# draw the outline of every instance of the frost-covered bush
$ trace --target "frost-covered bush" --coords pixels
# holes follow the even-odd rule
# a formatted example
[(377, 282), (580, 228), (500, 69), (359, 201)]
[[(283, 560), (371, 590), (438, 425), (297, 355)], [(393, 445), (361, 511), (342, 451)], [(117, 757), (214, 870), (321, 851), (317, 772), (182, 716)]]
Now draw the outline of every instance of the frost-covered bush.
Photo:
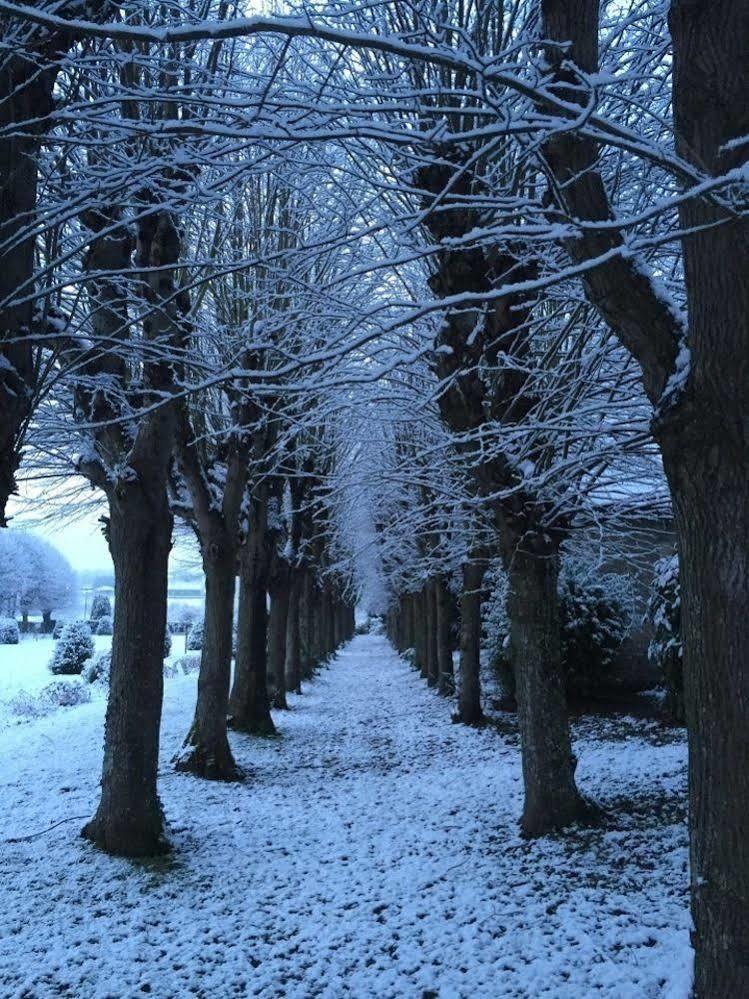
[(594, 575), (586, 567), (569, 562), (564, 564), (559, 581), (562, 659), (566, 674), (567, 691), (585, 696), (590, 695), (604, 678), (629, 630), (629, 614), (627, 608), (628, 579), (614, 574)]
[(32, 694), (24, 690), (20, 691), (9, 703), (10, 711), (15, 715), (27, 718), (35, 718), (42, 717), (51, 713), (59, 707), (68, 707), (90, 702), (91, 698), (90, 689), (77, 679), (52, 681), (40, 691)]
[(80, 674), (86, 661), (94, 654), (94, 648), (90, 628), (86, 622), (78, 621), (66, 625), (62, 632), (49, 667), (52, 673), (71, 675)]
[(109, 597), (105, 594), (95, 594), (91, 607), (90, 618), (93, 627), (101, 618), (107, 618), (111, 620), (112, 616), (112, 609)]
[(187, 653), (173, 660), (167, 673), (167, 668), (165, 665), (165, 676), (187, 675), (198, 672), (200, 668), (201, 655), (194, 653)]
[(493, 671), (500, 685), (503, 698), (513, 699), (515, 694), (515, 685), (509, 650), (509, 622), (506, 609), (507, 591), (507, 577), (497, 562), (490, 566), (485, 575), (484, 587), (488, 595), (482, 606), (482, 626), (483, 630), (482, 643), (487, 662)]
[[(90, 684), (94, 683), (103, 686), (108, 686), (110, 678), (112, 654), (111, 650), (106, 650), (95, 655), (85, 666), (82, 673), (83, 679)], [(182, 659), (188, 659), (186, 656), (171, 663), (166, 662), (166, 652), (163, 667), (164, 676), (170, 677), (189, 671), (181, 666)], [(199, 668), (200, 657), (198, 655), (197, 664)]]
[(54, 707), (67, 707), (90, 702), (91, 694), (87, 687), (82, 683), (74, 681), (54, 681), (43, 688), (39, 696), (41, 701), (45, 702)]
[(94, 621), (95, 627), (95, 634), (98, 636), (108, 636), (113, 634), (113, 620), (111, 616), (104, 615)]
[(681, 601), (678, 556), (675, 554), (657, 561), (648, 606), (647, 615), (654, 632), (648, 651), (648, 659), (662, 671), (666, 693), (666, 709), (674, 721), (681, 723), (685, 722), (683, 691), (683, 649), (681, 627)]
[(61, 636), (62, 632), (66, 626), (68, 622), (62, 619), (58, 619), (55, 623), (52, 633), (52, 638), (58, 641)]
[(85, 665), (82, 671), (82, 677), (87, 683), (91, 684), (95, 683), (104, 686), (108, 686), (111, 666), (111, 650), (107, 650), (98, 653), (89, 660)]
[(18, 623), (14, 618), (0, 618), (0, 645), (17, 645), (20, 640), (20, 635)]
[(202, 650), (203, 641), (204, 623), (202, 619), (194, 622), (188, 633), (186, 647), (190, 651), (198, 651)]

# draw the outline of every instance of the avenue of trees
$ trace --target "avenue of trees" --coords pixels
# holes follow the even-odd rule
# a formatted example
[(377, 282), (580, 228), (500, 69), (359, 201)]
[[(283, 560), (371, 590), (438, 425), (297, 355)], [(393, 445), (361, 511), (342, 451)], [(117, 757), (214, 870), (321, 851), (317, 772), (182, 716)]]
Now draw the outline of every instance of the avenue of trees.
[(205, 615), (196, 710), (175, 766), (208, 779), (241, 780), (226, 729), (259, 736), (275, 731), (270, 711), (354, 631), (353, 608), (358, 600), (385, 616), (390, 637), (441, 695), (457, 695), (457, 717), (468, 725), (482, 722), (479, 662), (484, 591), (501, 586), (506, 648), (521, 737), (525, 835), (539, 836), (600, 814), (577, 780), (567, 712), (560, 577), (574, 565), (600, 566), (622, 546), (642, 512), (673, 515), (678, 548), (685, 714), (689, 740), (689, 821), (696, 997), (749, 996), (749, 741), (749, 436), (749, 231), (748, 227), (749, 25), (744, 5), (730, 0), (426, 0), (286, 5), (273, 16), (224, 0), (0, 2), (0, 526), (26, 469), (75, 492), (85, 483), (105, 504), (104, 530), (115, 568), (114, 632), (100, 805), (83, 833), (108, 853), (148, 856), (167, 847), (157, 781), (168, 561), (176, 520), (197, 538), (205, 577)]

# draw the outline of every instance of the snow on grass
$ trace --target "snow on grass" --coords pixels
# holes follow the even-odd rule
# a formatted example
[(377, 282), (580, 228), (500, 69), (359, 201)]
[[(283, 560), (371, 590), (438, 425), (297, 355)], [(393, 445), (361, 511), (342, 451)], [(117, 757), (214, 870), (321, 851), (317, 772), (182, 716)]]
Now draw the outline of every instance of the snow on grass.
[[(57, 644), (51, 637), (24, 636), (19, 644), (14, 646), (0, 646), (0, 731), (7, 726), (26, 722), (33, 717), (36, 709), (40, 714), (53, 709), (55, 705), (43, 703), (42, 691), (55, 681), (74, 682), (76, 677), (54, 676), (48, 668)], [(111, 636), (93, 636), (95, 654), (111, 647)]]
[[(516, 834), (522, 791), (516, 734), (451, 725), (448, 708), (389, 647), (384, 637), (358, 636), (286, 711), (274, 715), (283, 736), (269, 740), (231, 735), (236, 756), (251, 775), (245, 786), (215, 785), (172, 772), (170, 761), (190, 723), (196, 678), (182, 676), (167, 683), (162, 736), (161, 793), (176, 850), (166, 861), (134, 863), (105, 856), (77, 837), (78, 828), (96, 805), (104, 704), (96, 701), (0, 734), (0, 808), (5, 818), (0, 895), (0, 995), (118, 997), (150, 993), (157, 996), (368, 997), (517, 997), (686, 999), (690, 978), (684, 814), (685, 752), (681, 738), (644, 722), (584, 719), (577, 728), (580, 781), (611, 813), (605, 825), (527, 844)], [(72, 817), (76, 818), (27, 841), (7, 843)]]

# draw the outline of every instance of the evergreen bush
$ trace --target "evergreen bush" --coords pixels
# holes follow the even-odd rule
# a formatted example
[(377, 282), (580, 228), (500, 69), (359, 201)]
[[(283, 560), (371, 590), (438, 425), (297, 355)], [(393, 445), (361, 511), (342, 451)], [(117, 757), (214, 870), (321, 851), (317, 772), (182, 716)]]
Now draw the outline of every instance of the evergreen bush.
[(0, 645), (15, 645), (19, 644), (20, 638), (20, 633), (17, 621), (13, 618), (0, 618)]
[(80, 674), (87, 660), (91, 658), (94, 652), (94, 648), (90, 628), (86, 622), (78, 621), (66, 625), (62, 632), (49, 667), (51, 672), (55, 674), (73, 675)]
[(90, 620), (93, 625), (103, 618), (112, 618), (112, 609), (109, 597), (105, 594), (95, 594), (92, 604), (90, 615)]
[(98, 636), (108, 636), (113, 634), (113, 619), (109, 616), (105, 615), (95, 620), (95, 634)]
[(662, 671), (666, 696), (666, 711), (674, 722), (683, 724), (685, 720), (683, 689), (683, 649), (681, 627), (681, 601), (678, 556), (675, 554), (657, 561), (648, 605), (647, 616), (653, 628), (654, 633), (648, 649), (648, 659)]

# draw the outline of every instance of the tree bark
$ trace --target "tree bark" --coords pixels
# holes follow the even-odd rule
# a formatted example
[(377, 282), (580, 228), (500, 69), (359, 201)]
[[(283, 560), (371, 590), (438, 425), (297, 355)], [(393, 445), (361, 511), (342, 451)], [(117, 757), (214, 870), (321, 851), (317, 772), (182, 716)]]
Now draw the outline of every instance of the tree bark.
[(454, 682), (452, 652), (450, 642), (450, 599), (444, 577), (438, 576), (435, 581), (437, 636), (438, 692), (444, 696), (451, 696), (454, 692)]
[(587, 816), (589, 807), (577, 790), (574, 777), (576, 762), (572, 752), (566, 705), (561, 658), (559, 608), (557, 590), (559, 563), (557, 552), (549, 550), (544, 553), (526, 550), (524, 538), (515, 549), (507, 567), (509, 574), (508, 614), (510, 621), (511, 652), (515, 672), (525, 797), (521, 828), (525, 836), (540, 836)]
[(415, 665), (418, 669), (421, 677), (425, 679), (427, 675), (427, 651), (425, 605), (423, 589), (413, 594), (413, 605)]
[[(690, 376), (679, 399), (655, 423), (674, 502), (680, 559), (685, 697), (689, 742), (689, 800), (692, 910), (695, 929), (695, 998), (708, 999), (749, 995), (749, 855), (746, 850), (749, 809), (749, 501), (749, 225), (745, 219), (728, 219), (725, 212), (709, 201), (691, 200), (680, 207), (683, 241), (689, 320)], [(721, 0), (673, 0), (669, 20), (674, 49), (674, 109), (678, 153), (713, 176), (746, 165), (746, 145), (731, 148), (726, 143), (749, 132), (747, 96), (749, 89), (749, 22), (744, 4)]]
[(205, 616), (196, 708), (193, 722), (182, 748), (175, 760), (176, 769), (209, 779), (233, 781), (242, 779), (242, 772), (235, 762), (229, 744), (226, 723), (231, 669), (233, 612), (236, 570), (236, 554), (228, 539), (217, 536), (204, 543), (203, 564), (205, 579)]
[(484, 721), (481, 704), (480, 663), (481, 620), (481, 586), (485, 570), (483, 562), (470, 561), (463, 565), (463, 587), (461, 598), (460, 688), (458, 710), (458, 721), (470, 725), (479, 725)]
[(427, 654), (427, 681), (429, 686), (436, 686), (438, 682), (439, 671), (438, 648), (438, 639), (437, 602), (435, 582), (432, 578), (426, 581), (424, 593), (426, 606)]
[[(733, 219), (709, 200), (690, 199), (679, 204), (689, 316), (686, 343), (681, 323), (638, 266), (635, 277), (619, 264), (614, 297), (608, 295), (612, 282), (586, 282), (588, 296), (642, 367), (646, 391), (657, 409), (653, 431), (661, 447), (674, 505), (681, 576), (685, 703), (689, 738), (690, 851), (695, 955), (694, 999), (713, 999), (749, 995), (749, 861), (745, 847), (749, 794), (749, 680), (745, 655), (749, 644), (749, 529), (746, 498), (749, 479), (749, 449), (745, 415), (749, 407), (749, 234), (746, 220)], [(746, 163), (746, 145), (729, 143), (749, 131), (746, 96), (749, 86), (746, 5), (728, 0), (672, 0), (669, 23), (674, 53), (673, 95), (677, 152), (701, 170), (717, 176)], [(585, 219), (611, 217), (601, 179), (593, 173), (597, 151), (590, 142), (556, 142), (548, 160), (558, 181), (565, 181), (564, 196), (570, 215)], [(598, 3), (543, 0), (545, 38), (573, 43), (564, 55), (590, 73), (598, 70)], [(662, 398), (681, 346), (690, 350), (688, 377), (666, 399)]]
[(114, 564), (116, 593), (109, 695), (106, 716), (101, 798), (95, 815), (81, 834), (108, 853), (133, 857), (155, 855), (169, 849), (163, 834), (163, 814), (157, 791), (157, 779), (160, 721), (163, 692), (163, 662), (166, 621), (168, 559), (171, 545), (172, 520), (168, 505), (164, 470), (163, 489), (156, 488), (146, 493), (138, 482), (121, 482), (110, 499), (109, 544)]
[(268, 673), (273, 692), (273, 707), (280, 709), (287, 709), (285, 666), (286, 666), (286, 641), (290, 599), (290, 588), (287, 579), (275, 581), (271, 587), (271, 603), (268, 627)]
[(303, 582), (298, 571), (294, 571), (290, 594), (287, 620), (286, 643), (285, 681), (288, 690), (297, 693), (301, 693), (301, 678), (302, 674), (301, 661), (300, 632), (300, 608)]
[(324, 620), (326, 639), (326, 658), (331, 657), (337, 648), (335, 628), (335, 601), (330, 591), (326, 590), (324, 606), (325, 608), (324, 613), (325, 615)]
[(250, 536), (245, 544), (240, 561), (240, 586), (237, 633), (237, 650), (234, 679), (229, 703), (230, 725), (235, 729), (258, 735), (273, 735), (276, 731), (271, 715), (267, 687), (267, 554), (265, 550), (265, 519), (262, 501), (253, 501), (253, 507)]
[(300, 611), (299, 620), (302, 679), (311, 679), (318, 661), (318, 639), (316, 631), (317, 615), (316, 607), (317, 593), (312, 572), (305, 568), (300, 596)]

